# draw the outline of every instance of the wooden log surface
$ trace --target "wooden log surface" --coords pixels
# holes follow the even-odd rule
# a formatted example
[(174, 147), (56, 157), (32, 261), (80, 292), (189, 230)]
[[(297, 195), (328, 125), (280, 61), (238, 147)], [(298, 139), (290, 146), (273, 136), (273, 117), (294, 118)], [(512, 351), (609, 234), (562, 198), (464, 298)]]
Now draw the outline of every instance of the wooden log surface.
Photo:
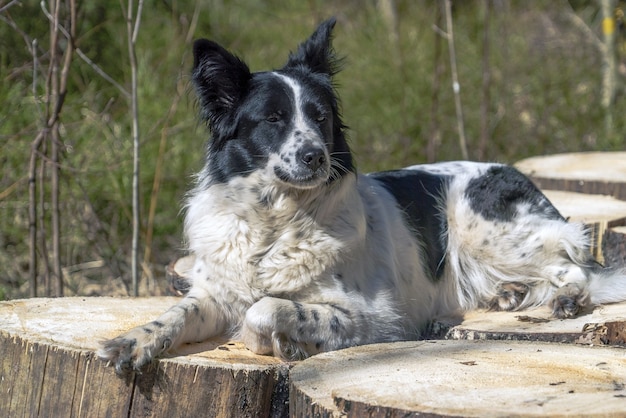
[[(544, 307), (518, 312), (500, 312), (477, 310), (465, 314), (462, 323), (451, 328), (444, 337), (448, 339), (485, 340), (508, 340), (571, 343), (594, 345), (608, 345), (621, 346), (625, 345), (624, 336), (626, 332), (626, 302), (621, 303), (609, 304), (597, 307), (591, 311), (569, 319), (558, 319), (551, 316), (549, 308)], [(612, 332), (607, 332), (607, 326), (611, 328)]]
[[(448, 333), (449, 338), (461, 338), (465, 340), (390, 344), (379, 351), (375, 348), (353, 348), (373, 355), (351, 363), (354, 370), (349, 369), (342, 351), (317, 356), (300, 364), (314, 364), (307, 372), (288, 375), (290, 365), (271, 357), (254, 355), (238, 343), (218, 341), (183, 346), (167, 358), (159, 360), (143, 373), (122, 379), (94, 355), (99, 339), (113, 337), (129, 328), (151, 320), (174, 303), (178, 298), (129, 298), (72, 298), (19, 300), (0, 302), (0, 416), (143, 416), (191, 417), (220, 416), (326, 416), (343, 413), (353, 416), (398, 416), (391, 413), (454, 415), (451, 409), (416, 409), (415, 396), (430, 391), (432, 397), (450, 398), (449, 405), (461, 404), (455, 393), (440, 392), (448, 383), (435, 384), (428, 373), (422, 374), (434, 356), (469, 368), (481, 364), (480, 375), (495, 374), (498, 379), (503, 369), (515, 384), (496, 387), (479, 387), (480, 380), (458, 378), (458, 389), (476, 390), (475, 395), (485, 396), (485, 406), (481, 415), (491, 410), (493, 399), (499, 396), (506, 400), (522, 393), (534, 409), (550, 416), (555, 410), (537, 406), (543, 399), (550, 400), (550, 405), (563, 405), (564, 399), (553, 401), (552, 385), (544, 394), (547, 379), (559, 386), (569, 383), (569, 389), (582, 394), (580, 414), (594, 412), (582, 404), (601, 403), (603, 413), (615, 407), (611, 394), (620, 398), (626, 377), (621, 374), (626, 366), (626, 351), (605, 346), (603, 350), (583, 351), (603, 344), (622, 345), (626, 339), (626, 304), (607, 305), (573, 320), (551, 320), (546, 309), (515, 313), (475, 312), (467, 314), (465, 321)], [(313, 360), (319, 358), (328, 370), (336, 370), (324, 378), (333, 384), (351, 383), (350, 392), (332, 389), (330, 398), (312, 396), (324, 387), (313, 382), (310, 389), (298, 383), (302, 377), (324, 373)], [(374, 384), (354, 373), (358, 371), (377, 377), (380, 363), (385, 367), (387, 381)], [(509, 364), (488, 361), (498, 350), (519, 353)], [(530, 386), (517, 385), (529, 378), (524, 370), (533, 368), (545, 379)], [(577, 362), (568, 369), (578, 378), (566, 380), (560, 373), (566, 365), (552, 362), (559, 358)], [(577, 359), (593, 356), (597, 364), (610, 364), (609, 368), (594, 369)], [(476, 350), (473, 344), (479, 339), (496, 348)], [(550, 353), (547, 358), (534, 354), (539, 363), (527, 360), (529, 353)], [(577, 342), (582, 344), (547, 344), (535, 341)], [(485, 341), (490, 340), (524, 340), (530, 348), (521, 348), (520, 341)], [(621, 368), (613, 369), (616, 354), (621, 360)], [(440, 373), (456, 381), (444, 367)], [(379, 404), (379, 397), (394, 401)], [(439, 347), (433, 356), (429, 347)]]
[(362, 346), (316, 356), (295, 365), (290, 374), (290, 402), (292, 416), (401, 417), (446, 416), (460, 417), (543, 416), (547, 417), (566, 416), (622, 416), (626, 410), (626, 353), (623, 349), (534, 342), (468, 340), (452, 341), (439, 340)]
[(450, 329), (445, 340), (384, 344), (353, 348), (316, 356), (296, 365), (290, 373), (290, 397), (291, 415), (297, 417), (320, 416), (373, 417), (472, 416), (478, 417), (501, 416), (622, 416), (626, 410), (626, 351), (623, 347), (626, 343), (626, 303), (600, 306), (576, 318), (564, 320), (552, 318), (549, 309), (541, 308), (520, 312), (502, 312), (478, 311), (467, 313), (462, 323)]
[(155, 362), (141, 374), (134, 374), (122, 379), (94, 354), (100, 340), (113, 337), (133, 327), (152, 320), (176, 302), (178, 298), (158, 297), (133, 299), (72, 297), (72, 298), (15, 300), (0, 303), (0, 417), (61, 417), (66, 416), (89, 417), (251, 417), (284, 416), (288, 415), (288, 364), (272, 357), (254, 355), (239, 343), (219, 341), (185, 345), (165, 358)]
[(626, 200), (626, 152), (583, 152), (581, 153), (568, 153), (533, 157), (517, 162), (515, 166), (534, 181), (541, 190), (559, 190), (612, 196), (622, 200)]

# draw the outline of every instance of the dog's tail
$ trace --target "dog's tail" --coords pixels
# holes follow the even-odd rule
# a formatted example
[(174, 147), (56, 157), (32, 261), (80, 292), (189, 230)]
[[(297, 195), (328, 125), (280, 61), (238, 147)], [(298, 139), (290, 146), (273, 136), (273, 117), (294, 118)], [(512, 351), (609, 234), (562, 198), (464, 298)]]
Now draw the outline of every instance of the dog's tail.
[(605, 268), (595, 268), (590, 271), (589, 276), (589, 280), (587, 289), (590, 295), (591, 303), (595, 305), (626, 301), (626, 268), (616, 268), (609, 267)]

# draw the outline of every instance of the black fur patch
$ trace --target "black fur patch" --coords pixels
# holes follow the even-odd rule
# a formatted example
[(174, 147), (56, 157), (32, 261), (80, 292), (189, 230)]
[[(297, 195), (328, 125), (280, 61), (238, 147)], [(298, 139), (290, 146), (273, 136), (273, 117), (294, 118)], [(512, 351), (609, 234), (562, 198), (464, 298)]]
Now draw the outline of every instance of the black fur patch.
[(293, 305), (296, 311), (298, 321), (303, 322), (307, 320), (307, 317), (304, 308), (301, 303), (300, 303), (293, 301)]
[(441, 208), (446, 186), (450, 180), (449, 176), (434, 174), (420, 170), (406, 169), (373, 173), (368, 176), (378, 180), (395, 198), (399, 207), (403, 212), (407, 223), (416, 235), (416, 240), (424, 245), (424, 263), (428, 268), (427, 272), (433, 281), (440, 279), (444, 271), (447, 241), (447, 222), (446, 217)]
[(558, 211), (529, 179), (513, 167), (507, 166), (493, 166), (483, 175), (470, 181), (465, 192), (465, 196), (469, 200), (471, 208), (477, 213), (481, 214), (486, 220), (511, 222), (518, 213), (518, 204), (527, 203), (531, 205), (531, 213), (539, 214), (547, 218), (555, 220), (564, 220)]
[(333, 333), (337, 333), (340, 331), (341, 325), (341, 324), (338, 317), (335, 315), (334, 314), (330, 321), (330, 328)]

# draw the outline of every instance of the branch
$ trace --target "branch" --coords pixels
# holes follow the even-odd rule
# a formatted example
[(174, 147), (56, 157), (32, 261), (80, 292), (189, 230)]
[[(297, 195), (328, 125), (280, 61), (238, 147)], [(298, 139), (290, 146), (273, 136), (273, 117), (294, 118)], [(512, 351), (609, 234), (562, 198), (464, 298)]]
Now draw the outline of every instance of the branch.
[(28, 178), (27, 176), (23, 176), (16, 181), (0, 192), (0, 201), (3, 200), (13, 193), (18, 187), (20, 185)]
[(439, 27), (439, 26), (433, 24), (432, 27), (432, 28), (437, 34), (446, 39), (450, 39), (450, 35)]
[(135, 45), (138, 35), (139, 29), (141, 21), (142, 11), (144, 2), (143, 0), (139, 0), (137, 8), (137, 14), (136, 16), (132, 34), (131, 42)]
[(123, 86), (118, 83), (96, 64), (79, 49), (81, 48), (76, 48), (75, 51), (79, 57), (93, 69), (97, 73), (103, 78), (110, 83), (115, 87), (123, 94), (126, 99), (130, 99), (130, 94)]
[(131, 71), (131, 103), (132, 125), (133, 156), (132, 199), (133, 214), (132, 223), (131, 264), (131, 269), (133, 296), (138, 296), (138, 254), (139, 240), (140, 218), (140, 193), (139, 186), (140, 164), (140, 142), (138, 100), (138, 66), (135, 47), (136, 42), (136, 38), (140, 24), (140, 17), (144, 0), (139, 0), (137, 11), (137, 15), (133, 25), (133, 0), (127, 0), (127, 27), (128, 49)]
[(196, 29), (199, 17), (201, 8), (200, 7), (200, 2), (196, 0), (194, 11), (191, 22), (188, 29), (187, 34), (185, 38), (185, 43), (188, 44), (192, 41), (195, 30)]
[[(123, 86), (118, 83), (111, 77), (100, 67), (84, 54), (81, 49), (73, 45), (74, 40), (63, 26), (59, 24), (58, 27), (61, 32), (72, 45), (77, 55), (98, 74), (103, 78), (110, 83), (115, 87), (124, 95), (126, 99), (130, 100), (131, 95)], [(40, 3), (43, 12), (48, 19), (52, 21), (54, 18), (49, 12), (46, 8), (44, 1)]]
[(28, 179), (29, 201), (29, 285), (30, 297), (38, 297), (37, 286), (37, 273), (38, 269), (37, 262), (37, 190), (36, 186), (37, 184), (37, 162), (36, 153), (45, 137), (44, 130), (41, 130), (31, 144), (31, 149), (29, 161)]
[(602, 53), (604, 53), (606, 48), (603, 42), (585, 22), (575, 12), (571, 6), (570, 2), (564, 2), (569, 6), (569, 10), (564, 13), (565, 17), (570, 21), (570, 23), (585, 34), (585, 38), (591, 41), (592, 44)]
[(12, 0), (7, 4), (1, 7), (0, 8), (0, 13), (4, 12), (6, 10), (12, 6), (20, 2), (18, 1), (20, 0)]
[(467, 160), (469, 158), (466, 139), (465, 135), (464, 126), (462, 107), (460, 95), (460, 86), (457, 73), (455, 47), (454, 43), (453, 26), (451, 8), (451, 0), (445, 0), (445, 10), (448, 39), (449, 52), (450, 56), (451, 71), (453, 83), (453, 90), (454, 94), (457, 119), (457, 123), (459, 138), (459, 142), (463, 159)]

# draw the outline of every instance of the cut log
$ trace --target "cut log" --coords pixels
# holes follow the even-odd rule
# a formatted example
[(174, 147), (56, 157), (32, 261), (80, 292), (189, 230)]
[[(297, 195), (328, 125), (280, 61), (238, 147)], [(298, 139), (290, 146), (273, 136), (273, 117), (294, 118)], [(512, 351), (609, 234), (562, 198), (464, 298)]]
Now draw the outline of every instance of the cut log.
[[(238, 343), (218, 341), (183, 346), (166, 358), (156, 361), (142, 373), (122, 379), (93, 354), (99, 340), (113, 337), (132, 327), (148, 321), (176, 302), (177, 298), (160, 298), (138, 299), (90, 298), (33, 299), (0, 302), (0, 416), (166, 416), (170, 417), (221, 416), (326, 416), (343, 412), (349, 416), (414, 416), (424, 413), (453, 415), (458, 404), (464, 415), (502, 415), (503, 409), (546, 412), (547, 416), (561, 408), (563, 413), (612, 413), (617, 398), (624, 408), (626, 371), (623, 365), (624, 351), (595, 350), (579, 345), (546, 344), (493, 341), (481, 346), (476, 340), (403, 343), (357, 348), (317, 356), (296, 366), (291, 376), (291, 394), (288, 385), (289, 364), (271, 357), (254, 355)], [(626, 304), (607, 305), (575, 320), (549, 320), (547, 310), (520, 313), (470, 313), (462, 326), (473, 333), (465, 332), (465, 338), (528, 339), (551, 341), (577, 341), (588, 345), (623, 344), (625, 339)], [(497, 325), (489, 328), (484, 325), (488, 319)], [(561, 337), (542, 338), (541, 332)], [(556, 387), (567, 384), (567, 391), (558, 391)], [(567, 398), (571, 391), (579, 396)], [(620, 369), (614, 369), (618, 358)]]
[[(622, 336), (626, 331), (626, 303), (617, 303), (597, 307), (590, 312), (570, 319), (557, 319), (551, 316), (550, 311), (547, 307), (518, 312), (499, 312), (478, 310), (466, 313), (462, 323), (451, 328), (444, 337), (448, 339), (483, 340), (509, 340), (588, 344), (603, 345), (624, 345)], [(609, 334), (602, 330), (608, 327), (612, 330)]]
[(449, 331), (446, 338), (457, 340), (372, 345), (319, 355), (296, 365), (290, 373), (290, 403), (292, 416), (405, 417), (432, 416), (584, 416), (619, 416), (626, 407), (626, 372), (623, 349), (608, 346), (624, 346), (626, 339), (626, 303), (602, 306), (574, 319), (562, 320), (552, 318), (547, 308), (521, 312), (495, 312), (477, 311), (466, 314), (463, 322)]
[(601, 263), (605, 263), (605, 258), (604, 253), (613, 254), (613, 242), (604, 244), (605, 235), (609, 228), (626, 225), (626, 201), (619, 200), (609, 196), (549, 190), (542, 190), (546, 196), (565, 218), (572, 222), (581, 222), (589, 227), (591, 242), (591, 251), (595, 258)]
[(523, 160), (515, 164), (519, 170), (530, 177), (541, 190), (559, 190), (612, 196), (622, 200), (626, 200), (626, 152), (586, 152), (584, 153), (571, 153), (534, 157)]
[(168, 357), (156, 361), (144, 372), (121, 379), (104, 361), (97, 359), (94, 352), (100, 340), (114, 337), (130, 328), (152, 320), (176, 302), (178, 298), (158, 297), (133, 299), (72, 297), (74, 298), (17, 300), (0, 303), (0, 417), (24, 416), (35, 417), (71, 416), (88, 417), (225, 417), (236, 416), (249, 417), (286, 416), (288, 412), (288, 364), (272, 357), (255, 355), (238, 343), (216, 341), (182, 346)]
[(295, 365), (290, 374), (290, 395), (291, 415), (297, 417), (324, 416), (373, 417), (461, 416), (468, 417), (531, 416), (621, 416), (626, 408), (626, 368), (624, 364), (624, 350), (616, 348), (507, 341), (465, 341), (430, 341), (383, 344), (358, 347), (318, 355)]

